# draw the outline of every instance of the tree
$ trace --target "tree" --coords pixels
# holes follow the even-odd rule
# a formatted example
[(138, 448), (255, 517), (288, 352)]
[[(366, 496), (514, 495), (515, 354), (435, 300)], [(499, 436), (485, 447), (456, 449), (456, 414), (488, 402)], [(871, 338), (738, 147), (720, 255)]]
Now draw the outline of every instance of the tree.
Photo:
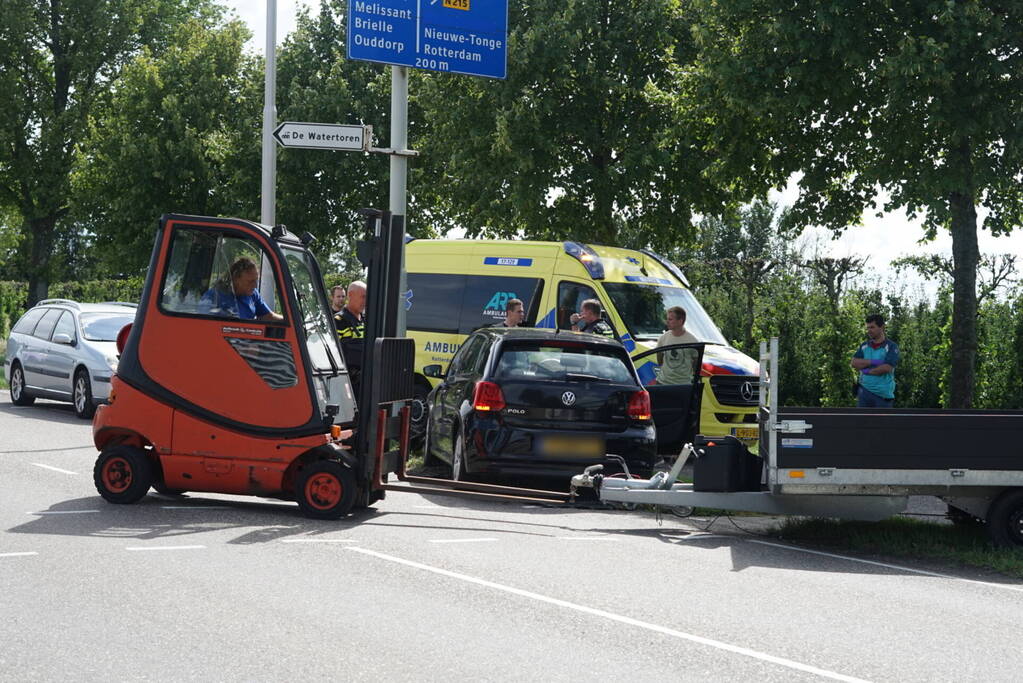
[(484, 234), (505, 238), (576, 239), (628, 246), (671, 248), (693, 233), (692, 212), (716, 213), (720, 210), (722, 193), (708, 182), (703, 172), (711, 161), (695, 141), (672, 127), (678, 83), (675, 73), (692, 58), (689, 21), (678, 0), (531, 0), (510, 6), (508, 80), (471, 79), (458, 75), (437, 75), (423, 81), (417, 98), (429, 112), (429, 135), (421, 140), (425, 165), (433, 165), (429, 179), (448, 224), (460, 226), (471, 236)]
[(5, 114), (0, 124), (0, 203), (17, 209), (22, 221), (25, 267), (29, 280), (29, 304), (46, 297), (51, 271), (51, 260), (58, 233), (58, 222), (68, 213), (71, 171), (76, 145), (81, 141), (92, 109), (126, 63), (145, 45), (164, 47), (167, 30), (189, 16), (214, 12), (205, 0), (4, 0), (0, 21), (0, 108)]
[(246, 78), (263, 77), (259, 62), (242, 52), (249, 31), (239, 22), (224, 24), (216, 17), (206, 20), (194, 19), (181, 23), (173, 32), (171, 43), (157, 55), (146, 49), (123, 69), (105, 101), (95, 109), (86, 139), (80, 149), (73, 178), (75, 199), (72, 218), (93, 236), (93, 253), (103, 275), (122, 276), (144, 272), (151, 251), (156, 220), (163, 213), (255, 216), (260, 198), (254, 189), (234, 190), (244, 150), (260, 147), (259, 127), (245, 124), (259, 118), (263, 97), (245, 97)]
[(784, 235), (785, 213), (776, 216), (777, 205), (763, 201), (758, 201), (736, 212), (730, 212), (721, 217), (708, 217), (701, 222), (700, 229), (705, 246), (697, 257), (700, 271), (710, 270), (714, 279), (725, 284), (729, 295), (741, 301), (738, 308), (742, 312), (740, 346), (750, 354), (756, 353), (757, 343), (753, 333), (758, 304), (769, 283), (770, 274), (791, 258)]
[(722, 162), (715, 170), (749, 193), (784, 184), (793, 173), (802, 172), (793, 218), (799, 225), (819, 224), (839, 230), (858, 222), (880, 188), (891, 195), (883, 210), (905, 209), (911, 216), (922, 215), (928, 237), (945, 228), (951, 232), (954, 270), (951, 407), (969, 407), (972, 402), (977, 344), (976, 311), (977, 205), (990, 211), (982, 226), (997, 235), (1011, 231), (1023, 218), (1023, 127), (1018, 116), (1023, 104), (1023, 3), (923, 0), (860, 0), (842, 3), (820, 0), (795, 3), (778, 0), (695, 0), (695, 35), (701, 59), (686, 77), (698, 107), (689, 122), (707, 136)]

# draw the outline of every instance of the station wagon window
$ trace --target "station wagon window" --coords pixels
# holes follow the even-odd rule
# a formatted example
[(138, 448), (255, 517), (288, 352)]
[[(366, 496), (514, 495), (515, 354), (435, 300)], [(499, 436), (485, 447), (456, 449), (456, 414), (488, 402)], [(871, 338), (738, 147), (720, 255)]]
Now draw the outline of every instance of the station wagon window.
[(273, 278), (262, 278), (270, 283), (271, 296), (264, 300), (258, 288), (251, 296), (243, 292), (238, 292), (232, 276), (232, 265), (236, 274), (247, 270), (238, 268), (245, 258), (262, 271), (269, 261), (261, 247), (254, 240), (214, 231), (178, 227), (175, 230), (162, 291), (161, 306), (165, 311), (176, 313), (250, 320), (254, 322), (258, 315), (258, 301), (263, 301), (270, 311), (282, 312)]
[(118, 333), (126, 325), (134, 322), (134, 314), (102, 313), (84, 313), (81, 317), (83, 332), (86, 339), (92, 341), (116, 341)]
[(60, 309), (48, 309), (36, 326), (34, 333), (35, 337), (46, 340), (50, 339), (50, 337), (58, 319), (62, 312)]
[(37, 308), (29, 311), (22, 317), (11, 331), (23, 334), (31, 334), (42, 316), (49, 309)]
[(59, 334), (66, 334), (74, 342), (76, 338), (76, 327), (73, 314), (66, 310), (59, 319), (53, 331), (52, 336), (55, 336)]

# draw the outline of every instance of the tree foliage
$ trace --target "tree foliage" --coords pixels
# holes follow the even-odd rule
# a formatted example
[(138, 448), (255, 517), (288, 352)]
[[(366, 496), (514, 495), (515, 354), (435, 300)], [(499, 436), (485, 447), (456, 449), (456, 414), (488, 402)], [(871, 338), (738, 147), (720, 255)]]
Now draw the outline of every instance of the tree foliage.
[(1023, 104), (1023, 72), (1018, 66), (1023, 43), (1023, 7), (1020, 3), (867, 0), (839, 3), (823, 0), (794, 3), (777, 0), (695, 0), (695, 34), (701, 57), (690, 77), (699, 115), (693, 118), (721, 156), (720, 173), (753, 193), (785, 182), (792, 173), (802, 172), (792, 218), (801, 225), (820, 224), (840, 230), (858, 222), (880, 187), (891, 195), (885, 210), (905, 209), (912, 215), (920, 214), (930, 235), (947, 228), (953, 236), (954, 298), (952, 403), (962, 408), (971, 405), (976, 342), (977, 205), (983, 205), (989, 212), (983, 226), (996, 234), (1010, 231), (1023, 218), (1023, 189), (1017, 181), (1023, 169), (1023, 127), (1018, 116)]
[(143, 273), (151, 250), (156, 219), (163, 213), (253, 216), (259, 200), (251, 187), (235, 188), (240, 158), (249, 147), (259, 147), (259, 129), (249, 125), (261, 110), (262, 98), (252, 98), (243, 85), (258, 72), (255, 61), (242, 55), (248, 32), (241, 24), (192, 19), (177, 26), (167, 47), (157, 55), (146, 49), (124, 68), (107, 101), (97, 108), (76, 162), (74, 181), (77, 225), (92, 236), (98, 272), (116, 276)]
[(508, 80), (498, 81), (443, 74), (423, 81), (419, 98), (430, 117), (430, 135), (423, 143), (424, 154), (439, 164), (432, 181), (448, 224), (464, 228), (468, 234), (546, 239), (577, 239), (630, 246), (672, 247), (693, 232), (692, 212), (720, 208), (722, 193), (702, 175), (710, 160), (690, 135), (681, 135), (670, 125), (678, 83), (673, 73), (693, 58), (688, 18), (679, 0), (531, 0), (510, 5)]
[(70, 176), (76, 147), (82, 139), (91, 113), (126, 63), (145, 46), (165, 47), (168, 31), (186, 17), (216, 12), (206, 0), (84, 0), (66, 1), (5, 0), (0, 20), (0, 108), (6, 114), (0, 124), (0, 203), (17, 208), (26, 233), (23, 258), (30, 283), (30, 301), (46, 297), (59, 221), (69, 212)]

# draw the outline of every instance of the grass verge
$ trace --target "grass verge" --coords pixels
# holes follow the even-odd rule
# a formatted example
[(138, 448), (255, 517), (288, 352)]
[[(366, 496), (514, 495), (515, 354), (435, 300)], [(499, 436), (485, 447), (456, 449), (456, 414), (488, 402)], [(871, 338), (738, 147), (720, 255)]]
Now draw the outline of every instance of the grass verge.
[(894, 518), (878, 522), (864, 522), (801, 518), (786, 520), (779, 531), (780, 537), (787, 540), (808, 542), (821, 547), (911, 558), (926, 558), (991, 570), (1016, 578), (1023, 578), (1023, 548), (998, 548), (989, 543), (983, 525), (950, 525), (903, 518)]

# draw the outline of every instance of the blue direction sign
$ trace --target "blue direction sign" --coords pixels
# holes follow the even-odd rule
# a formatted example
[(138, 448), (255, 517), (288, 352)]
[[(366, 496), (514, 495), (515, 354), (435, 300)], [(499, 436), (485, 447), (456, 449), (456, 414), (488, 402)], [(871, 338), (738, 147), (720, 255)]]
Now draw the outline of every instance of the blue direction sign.
[(349, 0), (347, 53), (349, 58), (439, 71), (498, 78), (506, 78), (507, 14), (507, 0)]

